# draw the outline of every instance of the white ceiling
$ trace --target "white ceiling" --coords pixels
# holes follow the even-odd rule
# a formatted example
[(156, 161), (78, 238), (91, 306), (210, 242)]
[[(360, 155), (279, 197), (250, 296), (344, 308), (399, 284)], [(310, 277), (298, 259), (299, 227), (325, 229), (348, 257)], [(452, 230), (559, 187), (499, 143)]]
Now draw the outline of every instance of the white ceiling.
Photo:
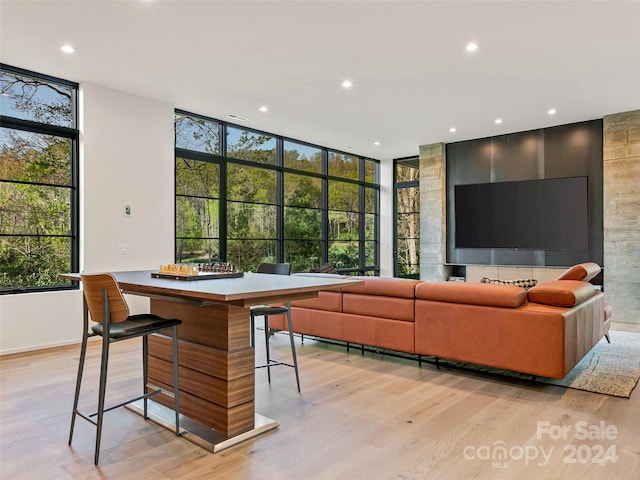
[[(181, 109), (225, 120), (229, 112), (249, 118), (243, 125), (334, 148), (384, 160), (417, 154), (419, 144), (451, 142), (580, 121), (640, 108), (640, 2), (588, 1), (469, 1), (193, 1), (163, 0), (62, 1), (0, 0), (0, 59), (4, 63), (78, 82), (89, 82), (167, 102)], [(72, 56), (61, 53), (58, 48), (68, 42), (78, 50)], [(464, 50), (468, 41), (476, 41), (480, 48), (472, 55)], [(339, 85), (347, 77), (356, 85), (348, 91)], [(553, 118), (546, 113), (552, 106), (559, 111)], [(262, 104), (271, 108), (266, 114), (257, 110)], [(497, 117), (504, 119), (502, 125), (493, 124)]]

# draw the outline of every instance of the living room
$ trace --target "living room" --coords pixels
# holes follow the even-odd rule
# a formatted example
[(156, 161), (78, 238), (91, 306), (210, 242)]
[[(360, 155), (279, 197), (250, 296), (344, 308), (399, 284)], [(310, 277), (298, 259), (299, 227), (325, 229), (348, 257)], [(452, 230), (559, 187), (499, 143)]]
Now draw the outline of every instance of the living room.
[[(347, 102), (361, 94), (371, 100), (378, 97), (367, 90), (364, 80), (356, 81), (352, 91), (344, 92), (339, 84), (342, 78), (336, 78), (335, 123), (336, 136), (326, 140), (319, 131), (308, 137), (303, 129), (289, 130), (281, 119), (255, 118), (260, 114), (253, 102), (260, 103), (250, 95), (235, 99), (236, 105), (226, 104), (206, 89), (201, 90), (201, 98), (213, 103), (220, 100), (221, 105), (218, 110), (205, 111), (197, 104), (176, 103), (170, 92), (160, 99), (143, 95), (145, 85), (141, 84), (137, 92), (130, 91), (127, 86), (127, 76), (136, 72), (124, 73), (118, 64), (105, 64), (103, 68), (117, 71), (122, 78), (120, 83), (106, 84), (98, 80), (104, 72), (98, 73), (93, 78), (87, 74), (65, 74), (65, 69), (80, 56), (90, 54), (79, 45), (76, 57), (63, 57), (57, 50), (58, 45), (39, 46), (26, 35), (16, 36), (16, 30), (37, 20), (33, 17), (38, 10), (33, 5), (22, 8), (19, 4), (28, 2), (6, 2), (2, 1), (2, 61), (8, 64), (81, 83), (81, 121), (82, 195), (81, 206), (82, 268), (87, 271), (124, 270), (151, 268), (170, 261), (174, 256), (175, 226), (175, 161), (174, 124), (176, 108), (207, 114), (214, 118), (226, 118), (227, 112), (251, 113), (249, 127), (344, 150), (353, 143), (350, 137), (350, 123), (355, 124), (363, 120), (362, 109), (347, 115), (352, 107)], [(416, 375), (414, 365), (379, 362), (375, 359), (349, 356), (332, 364), (323, 358), (325, 370), (321, 369), (322, 363), (310, 364), (308, 372), (303, 369), (302, 374), (307, 376), (303, 385), (303, 393), (314, 400), (300, 399), (291, 388), (289, 375), (277, 376), (271, 389), (264, 382), (256, 385), (257, 402), (273, 402), (266, 405), (281, 422), (281, 431), (258, 441), (252, 451), (252, 446), (243, 446), (238, 453), (230, 451), (217, 460), (201, 455), (192, 445), (186, 446), (172, 442), (170, 447), (182, 452), (175, 457), (176, 463), (186, 464), (191, 459), (196, 461), (192, 473), (163, 473), (168, 477), (187, 478), (199, 469), (224, 476), (224, 465), (227, 459), (236, 465), (228, 471), (228, 478), (260, 478), (259, 472), (262, 464), (268, 473), (264, 478), (282, 478), (294, 475), (296, 465), (303, 463), (316, 469), (315, 475), (325, 474), (322, 478), (356, 478), (361, 475), (376, 479), (376, 468), (367, 470), (364, 464), (381, 465), (368, 456), (385, 448), (406, 449), (416, 437), (403, 437), (400, 432), (403, 426), (399, 423), (392, 428), (395, 433), (389, 441), (366, 439), (367, 436), (378, 438), (386, 437), (386, 426), (373, 422), (361, 425), (357, 407), (373, 409), (372, 398), (382, 398), (389, 390), (393, 399), (378, 405), (370, 413), (374, 418), (397, 404), (417, 405), (417, 400), (408, 393), (398, 394), (414, 390), (422, 398), (429, 397), (430, 393), (424, 389), (428, 384), (412, 385), (403, 381), (403, 375)], [(638, 85), (637, 62), (630, 61), (637, 53), (632, 50), (625, 50), (637, 35), (632, 28), (624, 29), (624, 21), (633, 24), (638, 12), (636, 7), (626, 4), (622, 10), (588, 1), (591, 6), (589, 26), (593, 27), (607, 21), (608, 31), (624, 31), (628, 37), (609, 39), (609, 46), (620, 45), (619, 54), (609, 56), (610, 50), (599, 52), (602, 69), (613, 71), (618, 67), (628, 69), (621, 71), (618, 87), (624, 98), (626, 89), (626, 102), (612, 105), (595, 105), (591, 111), (578, 110), (565, 117), (560, 106), (555, 118), (546, 117), (547, 104), (542, 105), (544, 118), (533, 120), (518, 119), (517, 113), (505, 115), (501, 130), (490, 130), (479, 125), (485, 122), (478, 111), (469, 112), (469, 130), (461, 134), (461, 124), (457, 124), (458, 136), (450, 137), (453, 120), (446, 115), (446, 110), (429, 107), (428, 99), (420, 99), (422, 116), (445, 117), (441, 121), (443, 130), (403, 143), (393, 144), (397, 140), (382, 141), (380, 146), (373, 145), (380, 134), (376, 132), (375, 137), (356, 154), (380, 160), (380, 275), (391, 276), (393, 271), (393, 258), (392, 159), (415, 154), (420, 150), (426, 174), (442, 168), (443, 159), (429, 154), (429, 145), (479, 138), (595, 119), (604, 119), (604, 184), (609, 193), (604, 195), (604, 243), (605, 294), (618, 283), (618, 298), (613, 302), (615, 311), (623, 312), (624, 324), (620, 328), (633, 330), (638, 322), (640, 307), (637, 303), (638, 273), (631, 267), (639, 261), (637, 217), (629, 216), (632, 208), (638, 176), (637, 142), (638, 116), (637, 91), (626, 85)], [(466, 402), (442, 412), (453, 419), (451, 425), (434, 418), (438, 409), (433, 409), (420, 420), (427, 431), (441, 432), (444, 428), (458, 433), (441, 437), (414, 457), (406, 457), (395, 464), (396, 471), (391, 473), (381, 468), (379, 478), (390, 478), (403, 472), (423, 479), (428, 474), (446, 477), (469, 477), (475, 468), (484, 477), (498, 476), (501, 472), (487, 464), (464, 460), (457, 445), (456, 435), (462, 436), (461, 445), (473, 444), (477, 446), (503, 438), (511, 444), (525, 441), (524, 437), (509, 437), (510, 424), (501, 420), (495, 424), (494, 436), (479, 436), (485, 440), (474, 440), (474, 429), (467, 425), (466, 434), (456, 428), (465, 409), (481, 410), (484, 406), (489, 409), (479, 420), (479, 425), (493, 425), (501, 406), (519, 416), (527, 416), (535, 420), (520, 420), (520, 427), (535, 432), (536, 420), (557, 423), (563, 414), (595, 424), (602, 420), (614, 423), (619, 431), (619, 459), (615, 467), (621, 478), (632, 471), (629, 466), (635, 457), (631, 445), (632, 435), (638, 433), (638, 424), (632, 413), (637, 406), (637, 393), (628, 400), (611, 399), (603, 396), (580, 393), (564, 393), (561, 389), (538, 392), (536, 388), (502, 381), (496, 383), (464, 373), (450, 372), (432, 380), (461, 388), (455, 392), (442, 390), (432, 394), (440, 397), (434, 404), (449, 398), (461, 400), (461, 391), (469, 395)], [(83, 314), (80, 291), (63, 291), (26, 294), (4, 295), (0, 299), (0, 327), (3, 355), (74, 343), (79, 339), (79, 320)], [(346, 433), (338, 429), (323, 432), (329, 436), (316, 438), (306, 452), (304, 446), (296, 447), (296, 455), (288, 460), (286, 453), (293, 443), (304, 443), (293, 419), (283, 418), (289, 415), (283, 405), (293, 408), (297, 419), (309, 413), (312, 405), (331, 395), (328, 388), (347, 381), (357, 399), (355, 405), (348, 405), (346, 396), (339, 398), (344, 412), (351, 412), (354, 418), (338, 417), (336, 424), (346, 423)], [(67, 454), (73, 457), (73, 474), (89, 476), (90, 461), (83, 463), (88, 457), (69, 454), (65, 444), (66, 432), (57, 438), (57, 443), (47, 444), (43, 451), (55, 451), (55, 460), (47, 467), (56, 468), (66, 460), (60, 458)], [(425, 235), (425, 241), (433, 237), (432, 244), (424, 245), (424, 252), (433, 252), (434, 261), (425, 257), (422, 270), (426, 273), (434, 266), (440, 269), (440, 280), (445, 279), (447, 265), (443, 260), (447, 242), (437, 235)], [(114, 468), (107, 475), (114, 476), (123, 475), (125, 465), (132, 477), (147, 475), (154, 463), (147, 459), (143, 470), (131, 470), (134, 466), (131, 460), (125, 460), (114, 444), (112, 465), (106, 459), (104, 468)], [(440, 232), (446, 219), (441, 216), (436, 217), (426, 212), (443, 212), (446, 196), (441, 185), (439, 201), (433, 202), (430, 197), (428, 208), (424, 208), (425, 222), (421, 226), (424, 232)], [(362, 456), (353, 458), (343, 454), (350, 446), (343, 442), (341, 454), (328, 445), (348, 435), (352, 426), (361, 445)], [(619, 157), (619, 129), (607, 130), (608, 121), (629, 123), (626, 112), (636, 110), (624, 137), (630, 140), (627, 156)], [(137, 51), (137, 61), (132, 63), (151, 90), (155, 79), (161, 72), (147, 73), (141, 53)], [(75, 12), (51, 7), (38, 18), (54, 18), (60, 22), (58, 15), (73, 17)], [(305, 19), (310, 20), (312, 12), (301, 12), (302, 17), (291, 16), (287, 23), (290, 28), (301, 29)], [(249, 467), (240, 467), (243, 458), (256, 449), (261, 452), (259, 462)], [(311, 115), (302, 107), (299, 113), (294, 110), (287, 114), (303, 125)], [(11, 454), (8, 436), (4, 428), (7, 419), (3, 411), (3, 463), (6, 456)], [(550, 470), (525, 470), (523, 464), (505, 471), (506, 476), (517, 475), (516, 468), (522, 468), (522, 472), (547, 475)], [(91, 26), (96, 20), (89, 7), (77, 4), (77, 13), (88, 15), (86, 25)], [(383, 378), (391, 377), (389, 384), (370, 391), (367, 382), (378, 385), (378, 378), (371, 373), (379, 369), (377, 373)], [(287, 437), (278, 444), (279, 454), (269, 458), (269, 451), (273, 448), (269, 440), (277, 435)], [(253, 82), (244, 79), (234, 79), (246, 93), (259, 90)], [(560, 466), (554, 471), (571, 476), (585, 475), (586, 470), (573, 470)], [(172, 57), (171, 71), (188, 72), (188, 66), (181, 64), (178, 57)], [(129, 428), (134, 436), (140, 420), (134, 417), (130, 422), (127, 417), (122, 420), (124, 427)], [(344, 13), (351, 21), (364, 5), (359, 1)], [(130, 302), (133, 309), (143, 310), (148, 305), (141, 298), (131, 298)], [(133, 247), (130, 255), (119, 254), (115, 246), (125, 242)], [(143, 449), (146, 442), (161, 442), (165, 431), (136, 444)], [(64, 351), (70, 357), (65, 361), (73, 363), (77, 357), (77, 348), (69, 348)], [(381, 19), (385, 12), (374, 9), (375, 19), (383, 25), (373, 24), (382, 29), (385, 23)], [(132, 206), (131, 217), (124, 217), (121, 210), (124, 203)], [(264, 56), (272, 59), (281, 55), (273, 46)], [(66, 431), (67, 418), (60, 418), (55, 427)], [(61, 392), (61, 413), (56, 418), (68, 415)], [(465, 58), (464, 44), (471, 33), (465, 32), (461, 47), (461, 57)], [(72, 388), (66, 373), (63, 384), (55, 389)], [(629, 186), (627, 191), (619, 192), (615, 186), (622, 182)], [(607, 131), (611, 132), (612, 149), (607, 150)], [(316, 423), (307, 424), (309, 430), (319, 427), (322, 420), (316, 419)], [(357, 362), (358, 370), (350, 370), (345, 362)], [(155, 8), (152, 1), (134, 8)], [(484, 395), (474, 396), (477, 391), (488, 392), (493, 404)], [(607, 241), (607, 227), (617, 234)], [(250, 15), (245, 4), (237, 14)], [(287, 54), (294, 59), (305, 52), (291, 52)], [(561, 65), (567, 57), (556, 57), (554, 62)], [(510, 67), (501, 73), (506, 77), (513, 75)], [(553, 400), (558, 402), (547, 409), (543, 404)], [(335, 457), (339, 457), (341, 466), (329, 466), (335, 462)], [(580, 9), (573, 1), (566, 9)], [(385, 69), (398, 69), (392, 61)], [(459, 470), (450, 470), (458, 461), (461, 465)], [(443, 177), (436, 177), (433, 182), (442, 184)], [(520, 409), (515, 408), (521, 401), (528, 404)], [(334, 373), (340, 377), (340, 382), (331, 380)], [(483, 44), (479, 39), (479, 55), (483, 52)], [(607, 169), (607, 165), (614, 167), (627, 166), (622, 169)], [(318, 450), (321, 463), (315, 457), (314, 449)], [(72, 27), (63, 36), (71, 38)], [(579, 87), (588, 90), (591, 81)], [(338, 110), (341, 104), (345, 106), (345, 113)], [(404, 4), (400, 8), (410, 10), (410, 5)], [(276, 456), (282, 468), (273, 463)], [(339, 118), (344, 115), (348, 117), (345, 123)], [(53, 478), (65, 478), (61, 472)], [(363, 135), (357, 139), (364, 146)], [(166, 455), (167, 450), (160, 450), (159, 455)], [(25, 470), (23, 478), (31, 478)], [(119, 54), (124, 54), (124, 47), (120, 47)], [(140, 461), (139, 451), (134, 463)], [(490, 118), (491, 128), (497, 127)], [(301, 469), (310, 477), (313, 473)], [(529, 5), (529, 10), (535, 10), (535, 6)], [(626, 51), (629, 57), (621, 59)], [(383, 70), (378, 64), (374, 70)], [(596, 90), (587, 94), (596, 96)], [(270, 111), (278, 110), (274, 104)], [(331, 351), (327, 355), (340, 355)], [(337, 58), (336, 67), (342, 64)], [(314, 123), (309, 129), (317, 129)], [(338, 366), (346, 366), (341, 372)], [(37, 384), (43, 381), (35, 377)], [(371, 129), (366, 135), (373, 136)], [(498, 5), (509, 10), (507, 5)], [(477, 62), (478, 56), (471, 60)]]

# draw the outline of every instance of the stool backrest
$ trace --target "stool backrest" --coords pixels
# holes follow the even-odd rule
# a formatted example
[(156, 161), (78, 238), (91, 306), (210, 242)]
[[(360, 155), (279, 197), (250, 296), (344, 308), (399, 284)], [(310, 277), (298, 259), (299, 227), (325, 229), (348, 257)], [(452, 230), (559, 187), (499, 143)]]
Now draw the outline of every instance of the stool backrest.
[(100, 274), (81, 274), (81, 279), (83, 286), (84, 295), (92, 320), (99, 323), (103, 323), (103, 296), (102, 292), (106, 287), (110, 317), (110, 323), (125, 321), (129, 316), (129, 309), (114, 275), (107, 273)]
[(258, 266), (256, 273), (263, 273), (281, 275), (290, 275), (291, 271), (291, 263), (263, 263)]

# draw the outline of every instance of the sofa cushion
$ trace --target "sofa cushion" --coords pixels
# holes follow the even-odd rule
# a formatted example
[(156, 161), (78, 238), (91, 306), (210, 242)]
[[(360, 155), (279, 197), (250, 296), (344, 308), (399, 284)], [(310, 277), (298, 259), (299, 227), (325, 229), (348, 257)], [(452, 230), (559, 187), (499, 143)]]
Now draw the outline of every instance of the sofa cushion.
[(415, 286), (423, 282), (417, 280), (396, 278), (384, 277), (371, 277), (362, 276), (354, 278), (364, 280), (364, 284), (346, 286), (341, 289), (343, 293), (352, 293), (366, 295), (374, 295), (384, 297), (392, 297), (409, 298), (413, 299), (415, 296)]
[(563, 307), (572, 307), (583, 302), (594, 296), (595, 290), (594, 286), (587, 282), (575, 280), (558, 280), (546, 283), (531, 288), (528, 292), (528, 298), (530, 302)]
[(338, 291), (319, 291), (317, 297), (308, 299), (298, 300), (291, 302), (291, 306), (327, 311), (342, 312), (342, 293)]
[(527, 293), (525, 289), (519, 287), (507, 285), (495, 285), (472, 282), (463, 283), (461, 282), (437, 282), (435, 283), (422, 283), (416, 286), (416, 298), (435, 301), (479, 305), (516, 308), (524, 304), (527, 298)]
[(414, 320), (414, 298), (400, 298), (396, 296), (378, 295), (364, 295), (344, 292), (342, 295), (342, 305), (344, 314), (352, 314), (413, 322)]
[(576, 280), (588, 282), (599, 274), (601, 270), (600, 266), (598, 264), (591, 262), (587, 262), (579, 264), (573, 266), (559, 276), (556, 280)]

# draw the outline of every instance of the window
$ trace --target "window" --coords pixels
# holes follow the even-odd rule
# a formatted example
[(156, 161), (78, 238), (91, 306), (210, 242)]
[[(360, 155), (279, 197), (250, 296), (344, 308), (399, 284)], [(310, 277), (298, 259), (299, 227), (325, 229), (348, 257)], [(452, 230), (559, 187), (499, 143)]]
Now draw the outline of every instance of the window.
[(71, 282), (59, 279), (58, 274), (78, 270), (78, 190), (78, 132), (76, 124), (76, 110), (77, 84), (4, 65), (0, 66), (0, 113), (0, 262), (2, 269), (0, 276), (0, 293), (15, 293), (70, 288)]
[(243, 270), (254, 271), (263, 261), (276, 262), (278, 247), (276, 189), (277, 175), (275, 171), (229, 163), (227, 167), (227, 240), (228, 249), (227, 261), (239, 267)]
[(284, 242), (285, 261), (291, 263), (293, 271), (304, 271), (321, 266), (323, 244), (322, 235), (323, 216), (322, 201), (322, 188), (323, 182), (321, 178), (303, 175), (284, 173)]
[(399, 159), (394, 161), (394, 183), (395, 197), (394, 202), (396, 223), (395, 228), (395, 270), (394, 275), (398, 277), (419, 278), (420, 224), (419, 158)]
[(330, 261), (342, 272), (373, 275), (378, 273), (379, 215), (378, 161), (328, 150), (324, 148), (180, 111), (176, 111), (176, 262), (227, 261), (244, 271), (254, 271), (261, 262), (290, 262), (294, 271), (307, 271)]
[(219, 224), (218, 220), (220, 207), (220, 165), (216, 163), (176, 158), (176, 261), (180, 263), (214, 263), (219, 261)]
[(329, 185), (329, 262), (339, 269), (349, 269), (358, 268), (360, 257), (360, 237), (359, 184), (330, 180)]

